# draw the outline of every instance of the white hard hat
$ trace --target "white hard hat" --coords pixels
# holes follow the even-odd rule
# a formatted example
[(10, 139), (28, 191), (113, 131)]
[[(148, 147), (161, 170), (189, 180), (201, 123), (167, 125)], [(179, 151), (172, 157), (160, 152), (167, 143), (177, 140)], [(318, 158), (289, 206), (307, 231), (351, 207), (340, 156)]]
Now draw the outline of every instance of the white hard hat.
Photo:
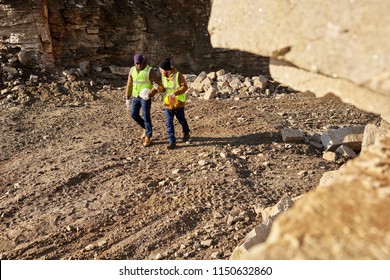
[(152, 91), (148, 88), (145, 88), (141, 90), (139, 94), (139, 95), (142, 99), (147, 100), (149, 99), (149, 93)]

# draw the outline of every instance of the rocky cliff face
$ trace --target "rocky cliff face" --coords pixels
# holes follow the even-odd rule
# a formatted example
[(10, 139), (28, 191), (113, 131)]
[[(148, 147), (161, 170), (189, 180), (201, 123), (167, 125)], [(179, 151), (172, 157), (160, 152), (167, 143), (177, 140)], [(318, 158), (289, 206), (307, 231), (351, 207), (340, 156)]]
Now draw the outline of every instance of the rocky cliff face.
[(29, 52), (38, 63), (43, 63), (50, 66), (55, 65), (66, 67), (73, 67), (84, 61), (89, 61), (92, 66), (106, 67), (110, 65), (125, 66), (133, 65), (132, 58), (134, 53), (140, 51), (144, 52), (152, 65), (156, 65), (159, 61), (167, 57), (171, 57), (176, 66), (182, 71), (189, 73), (198, 73), (203, 70), (215, 70), (223, 68), (229, 71), (247, 74), (267, 74), (268, 59), (260, 56), (245, 52), (214, 48), (211, 46), (209, 34), (207, 28), (211, 7), (211, 0), (165, 1), (89, 0), (34, 0), (20, 1), (0, 0), (0, 45), (18, 47)]
[(47, 4), (45, 0), (40, 1), (6, 0), (0, 0), (0, 47), (10, 47), (19, 48), (28, 52), (38, 62), (42, 62), (49, 65), (53, 64), (54, 60), (51, 41), (50, 30), (47, 21), (48, 15)]

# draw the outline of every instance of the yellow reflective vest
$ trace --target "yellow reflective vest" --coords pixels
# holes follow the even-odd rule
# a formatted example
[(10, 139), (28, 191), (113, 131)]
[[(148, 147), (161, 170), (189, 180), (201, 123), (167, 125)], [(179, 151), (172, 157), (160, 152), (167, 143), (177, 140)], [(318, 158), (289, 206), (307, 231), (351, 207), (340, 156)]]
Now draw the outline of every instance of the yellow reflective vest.
[(138, 97), (141, 90), (145, 88), (153, 89), (152, 88), (153, 86), (151, 82), (149, 77), (151, 69), (153, 68), (148, 65), (138, 73), (134, 65), (130, 70), (130, 71), (133, 81), (132, 96), (137, 97)]
[(169, 96), (170, 94), (176, 92), (174, 91), (180, 87), (179, 80), (179, 73), (177, 70), (173, 75), (173, 77), (169, 79), (167, 77), (163, 76), (162, 77), (162, 83), (165, 89), (166, 90), (163, 98), (164, 104), (169, 105), (167, 106), (171, 105), (173, 107), (177, 106), (179, 102), (177, 101), (180, 101), (184, 103), (186, 102), (186, 93), (185, 93), (175, 96), (175, 100), (177, 100), (172, 105), (169, 101)]

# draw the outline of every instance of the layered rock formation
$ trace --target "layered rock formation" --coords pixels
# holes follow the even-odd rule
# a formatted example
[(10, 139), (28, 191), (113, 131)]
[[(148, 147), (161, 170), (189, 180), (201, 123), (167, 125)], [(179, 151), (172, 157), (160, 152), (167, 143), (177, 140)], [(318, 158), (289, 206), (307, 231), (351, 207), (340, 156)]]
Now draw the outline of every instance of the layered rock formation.
[(38, 62), (42, 62), (51, 65), (55, 62), (54, 61), (50, 32), (48, 24), (48, 12), (46, 0), (34, 1), (29, 0), (29, 1), (18, 0), (14, 1), (10, 0), (2, 0), (0, 3), (0, 47), (7, 46), (18, 47), (22, 50), (28, 52)]
[[(348, 1), (348, 0), (325, 2), (317, 0), (311, 1), (275, 1), (257, 0), (243, 3), (231, 0), (214, 0), (209, 26), (213, 46), (243, 50), (271, 57), (270, 73), (274, 79), (287, 84), (298, 90), (310, 90), (320, 96), (330, 93), (337, 94), (344, 102), (351, 103), (361, 109), (378, 114), (386, 121), (390, 122), (390, 42), (387, 38), (390, 30), (390, 20), (387, 15), (390, 11), (390, 6), (384, 1)], [(387, 209), (390, 202), (390, 134), (388, 129), (377, 141), (344, 167), (323, 187), (301, 198), (287, 212), (276, 219), (268, 237), (265, 241), (251, 248), (248, 254), (239, 254), (238, 258), (263, 259), (390, 259), (390, 229), (388, 224), (389, 216)]]
[(49, 66), (62, 66), (66, 68), (77, 67), (81, 61), (89, 61), (92, 67), (98, 67), (107, 68), (111, 65), (128, 66), (133, 64), (132, 58), (134, 53), (140, 51), (144, 52), (152, 65), (156, 65), (161, 60), (167, 57), (171, 57), (176, 66), (181, 70), (188, 73), (197, 73), (206, 70), (225, 68), (229, 71), (247, 74), (267, 74), (268, 59), (254, 54), (226, 49), (214, 49), (211, 45), (207, 27), (211, 6), (211, 0), (172, 1), (168, 2), (160, 0), (148, 1), (102, 0), (81, 1), (49, 0), (14, 0), (0, 0), (0, 45), (13, 46), (29, 52), (35, 59), (37, 63), (43, 63)]

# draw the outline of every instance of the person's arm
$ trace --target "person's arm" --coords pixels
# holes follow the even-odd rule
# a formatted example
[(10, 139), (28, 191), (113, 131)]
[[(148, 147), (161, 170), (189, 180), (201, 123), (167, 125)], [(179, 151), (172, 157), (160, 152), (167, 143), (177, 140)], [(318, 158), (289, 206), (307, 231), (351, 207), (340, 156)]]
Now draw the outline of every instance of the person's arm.
[(149, 96), (152, 97), (155, 95), (159, 92), (164, 92), (165, 90), (165, 89), (162, 84), (160, 77), (158, 77), (156, 71), (154, 71), (153, 68), (150, 72), (149, 77), (150, 80), (153, 85), (153, 88), (150, 93)]
[(179, 82), (180, 86), (174, 93), (176, 96), (184, 93), (188, 90), (188, 86), (184, 76), (182, 73), (179, 73)]
[(126, 98), (127, 99), (131, 99), (132, 95), (133, 83), (133, 79), (131, 74), (132, 72), (132, 67), (131, 70), (129, 72), (126, 88), (125, 92)]
[(153, 97), (157, 92), (163, 92), (164, 90), (163, 85), (162, 87), (161, 82), (159, 78), (153, 68), (150, 72), (149, 77), (150, 80), (153, 85), (153, 87), (149, 95), (149, 97)]

